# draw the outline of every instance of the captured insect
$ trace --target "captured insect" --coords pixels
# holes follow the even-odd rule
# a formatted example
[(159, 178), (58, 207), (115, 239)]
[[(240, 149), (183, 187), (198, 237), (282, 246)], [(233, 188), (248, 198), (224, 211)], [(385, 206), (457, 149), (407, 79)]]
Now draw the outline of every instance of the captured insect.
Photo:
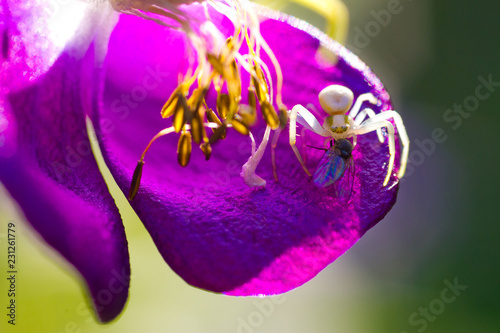
[(324, 188), (333, 185), (335, 196), (339, 198), (348, 199), (351, 195), (355, 170), (354, 167), (354, 161), (352, 157), (353, 145), (348, 139), (337, 139), (333, 145), (331, 140), (330, 143), (330, 148), (326, 149), (309, 146), (309, 147), (326, 151), (321, 158), (315, 171), (312, 176), (312, 181), (316, 186)]

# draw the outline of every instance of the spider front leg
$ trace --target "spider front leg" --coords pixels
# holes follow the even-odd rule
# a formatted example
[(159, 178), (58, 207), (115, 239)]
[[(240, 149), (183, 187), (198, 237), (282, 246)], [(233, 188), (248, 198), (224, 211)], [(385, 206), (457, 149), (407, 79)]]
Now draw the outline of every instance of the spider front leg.
[[(388, 166), (387, 174), (384, 180), (383, 186), (386, 186), (388, 184), (393, 168), (395, 156), (395, 135), (394, 126), (389, 121), (385, 120), (379, 120), (375, 117), (368, 120), (364, 123), (353, 129), (352, 133), (358, 135), (369, 133), (385, 127), (387, 129), (389, 142), (389, 148), (390, 156)], [(377, 121), (374, 120), (377, 119)]]
[(289, 113), (289, 141), (292, 148), (296, 156), (303, 168), (306, 173), (310, 176), (312, 176), (305, 164), (295, 144), (296, 142), (296, 126), (297, 122), (302, 125), (305, 129), (309, 130), (324, 137), (329, 137), (331, 136), (330, 132), (324, 129), (316, 118), (307, 109), (300, 105), (296, 105)]
[(387, 120), (391, 118), (394, 119), (395, 124), (398, 131), (399, 136), (401, 140), (402, 148), (401, 158), (400, 163), (400, 167), (398, 171), (398, 178), (402, 178), (404, 176), (407, 164), (408, 157), (409, 153), (409, 149), (410, 141), (401, 117), (396, 111), (392, 110), (393, 111), (388, 111), (382, 112), (376, 115), (376, 116), (365, 121), (365, 125), (371, 123), (372, 121)]
[(354, 119), (355, 119), (360, 109), (363, 102), (367, 101), (375, 105), (379, 102), (378, 100), (373, 94), (369, 93), (365, 93), (365, 94), (360, 95), (357, 99), (354, 105), (351, 110), (350, 109), (349, 116)]
[[(369, 118), (373, 118), (376, 116), (375, 112), (371, 109), (369, 108), (365, 108), (358, 114), (354, 120), (355, 125), (360, 125), (365, 120), (368, 115)], [(377, 131), (377, 135), (380, 142), (381, 143), (385, 142), (384, 141), (384, 137), (380, 128)]]
[[(312, 177), (312, 175), (305, 164), (303, 160), (301, 155), (296, 146), (296, 137), (297, 115), (299, 111), (304, 112), (311, 113), (304, 108), (300, 105), (296, 105), (291, 111), (289, 117), (289, 142), (294, 152), (302, 167), (308, 176)], [(312, 114), (310, 115), (314, 118)]]
[(353, 150), (356, 147), (357, 143), (357, 135), (353, 133), (349, 134), (346, 138), (352, 138), (353, 142), (352, 141)]

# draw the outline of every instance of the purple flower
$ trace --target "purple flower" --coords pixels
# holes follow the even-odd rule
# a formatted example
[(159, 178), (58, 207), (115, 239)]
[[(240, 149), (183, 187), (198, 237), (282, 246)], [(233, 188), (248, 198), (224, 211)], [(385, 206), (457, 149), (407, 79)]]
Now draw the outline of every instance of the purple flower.
[[(183, 34), (134, 16), (121, 15), (116, 25), (104, 11), (83, 16), (81, 22), (72, 22), (76, 35), (66, 43), (53, 37), (50, 16), (40, 1), (19, 2), (4, 0), (0, 4), (2, 47), (0, 106), (0, 180), (19, 205), (33, 228), (77, 269), (85, 280), (101, 321), (106, 322), (120, 314), (127, 299), (130, 271), (127, 243), (121, 218), (94, 159), (86, 129), (86, 115), (92, 120), (105, 161), (122, 191), (127, 195), (137, 161), (150, 139), (172, 121), (160, 118), (160, 109), (177, 86), (179, 71), (186, 67), (187, 44)], [(238, 175), (251, 154), (250, 139), (228, 128), (227, 138), (214, 144), (211, 159), (207, 162), (202, 152), (194, 148), (188, 167), (178, 166), (176, 153), (178, 134), (158, 139), (148, 153), (139, 191), (131, 204), (143, 222), (165, 260), (187, 283), (206, 290), (233, 295), (279, 294), (302, 285), (351, 247), (364, 233), (384, 217), (396, 201), (398, 179), (394, 174), (388, 186), (383, 186), (389, 155), (387, 145), (379, 143), (376, 132), (360, 136), (352, 154), (355, 171), (352, 192), (347, 202), (338, 200), (329, 188), (317, 188), (306, 176), (289, 145), (287, 131), (282, 134), (276, 149), (278, 182), (274, 182), (270, 153), (266, 152), (256, 172), (268, 182), (266, 188), (250, 189)], [(270, 12), (262, 12), (261, 33), (275, 54), (283, 70), (283, 102), (288, 106), (313, 104), (319, 111), (318, 92), (330, 84), (340, 84), (352, 89), (355, 97), (371, 91), (379, 100), (379, 105), (372, 107), (375, 113), (392, 109), (387, 93), (378, 79), (355, 55), (304, 22)], [(319, 162), (322, 153), (306, 146), (322, 146), (324, 138), (305, 132), (298, 144), (311, 170)], [(251, 131), (261, 140), (266, 123), (259, 119)], [(215, 108), (216, 93), (210, 90), (206, 97), (207, 105)], [(214, 23), (224, 32), (229, 22), (214, 17)], [(242, 82), (248, 82), (248, 75), (242, 75)], [(336, 63), (331, 60), (331, 52), (336, 55)]]

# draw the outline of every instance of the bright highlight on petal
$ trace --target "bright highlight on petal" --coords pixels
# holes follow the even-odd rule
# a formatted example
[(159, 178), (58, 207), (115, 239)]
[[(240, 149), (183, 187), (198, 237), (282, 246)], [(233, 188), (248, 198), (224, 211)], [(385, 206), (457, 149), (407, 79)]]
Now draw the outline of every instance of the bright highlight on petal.
[(73, 39), (85, 17), (89, 8), (89, 4), (81, 1), (72, 1), (61, 4), (60, 1), (50, 0), (47, 5), (47, 8), (52, 8), (52, 15), (51, 19), (47, 21), (48, 36), (52, 43), (57, 49), (61, 50)]
[(1, 45), (0, 60), (0, 70), (2, 74), (0, 78), (0, 87), (15, 91), (32, 84), (52, 67), (60, 55), (66, 50), (71, 49), (72, 54), (81, 58), (96, 36), (96, 32), (103, 33), (102, 22), (110, 22), (108, 15), (111, 11), (104, 9), (110, 4), (85, 1), (66, 1), (46, 0), (17, 1), (5, 0), (0, 2), (0, 39)]

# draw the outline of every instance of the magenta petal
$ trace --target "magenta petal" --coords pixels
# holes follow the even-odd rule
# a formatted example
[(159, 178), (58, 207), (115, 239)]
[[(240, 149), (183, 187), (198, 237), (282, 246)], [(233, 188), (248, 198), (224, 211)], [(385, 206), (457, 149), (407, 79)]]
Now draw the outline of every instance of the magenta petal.
[[(92, 54), (85, 60), (91, 63), (91, 68), (84, 68), (84, 60), (72, 58), (68, 54), (81, 57), (92, 39), (93, 20), (98, 19), (98, 15), (74, 17), (55, 30), (50, 28), (55, 19), (60, 19), (63, 9), (65, 15), (72, 15), (65, 11), (71, 7), (71, 12), (75, 11), (74, 5), (83, 14), (83, 3), (59, 4), (55, 8), (43, 0), (22, 1), (2, 0), (0, 6), (0, 180), (23, 211), (28, 221), (40, 235), (78, 270), (86, 281), (100, 320), (104, 322), (112, 320), (121, 312), (128, 297), (130, 271), (127, 244), (119, 213), (109, 193), (92, 154), (86, 130), (84, 108), (88, 109), (92, 106), (93, 60)], [(67, 43), (73, 31), (78, 31), (77, 48), (70, 48)], [(80, 18), (88, 20), (82, 26)], [(60, 56), (65, 47), (68, 53)]]
[(8, 124), (0, 132), (4, 135), (6, 144), (0, 147), (0, 180), (14, 199), (20, 206), (28, 221), (41, 236), (79, 271), (87, 283), (100, 320), (104, 322), (110, 321), (122, 311), (128, 296), (130, 273), (129, 258), (124, 230), (119, 213), (98, 168), (92, 153), (86, 130), (84, 106), (92, 103), (84, 92), (92, 88), (92, 80), (84, 81), (79, 75), (85, 71), (84, 65), (88, 60), (93, 66), (93, 58), (90, 53), (84, 60), (76, 60), (64, 53), (50, 69), (30, 86), (8, 95), (6, 100), (2, 100), (3, 110), (0, 114), (0, 123)]
[[(379, 143), (374, 133), (360, 137), (353, 155), (356, 169), (353, 192), (348, 203), (340, 203), (329, 190), (319, 189), (308, 181), (288, 144), (286, 135), (282, 135), (277, 152), (280, 183), (273, 182), (269, 148), (257, 171), (269, 183), (265, 189), (249, 189), (239, 176), (241, 167), (249, 157), (250, 139), (230, 131), (227, 139), (215, 146), (211, 161), (205, 162), (202, 153), (195, 147), (190, 165), (184, 169), (178, 166), (175, 152), (177, 136), (164, 137), (155, 144), (146, 157), (141, 188), (132, 205), (142, 220), (167, 263), (191, 285), (212, 291), (235, 295), (273, 294), (285, 292), (306, 282), (346, 251), (369, 229), (382, 219), (395, 202), (398, 187), (394, 176), (388, 187), (382, 188), (389, 156), (387, 145)], [(148, 141), (161, 129), (170, 126), (170, 121), (160, 120), (159, 110), (177, 83), (177, 71), (182, 65), (184, 47), (179, 35), (148, 22), (122, 16), (110, 40), (107, 83), (100, 115), (103, 135), (102, 144), (104, 157), (123, 192), (127, 194), (136, 163)], [(285, 77), (284, 102), (288, 105), (315, 103), (318, 108), (317, 95), (322, 88), (335, 83), (345, 85), (354, 91), (355, 96), (371, 91), (383, 104), (373, 108), (377, 113), (391, 108), (388, 95), (379, 81), (358, 58), (333, 41), (301, 21), (277, 17), (262, 23), (262, 32), (282, 65)], [(317, 52), (320, 45), (320, 37), (326, 48), (338, 55), (338, 65), (333, 65), (320, 57)], [(318, 153), (309, 152), (308, 163), (312, 169), (319, 159)], [(322, 146), (323, 140), (308, 135), (307, 143)], [(154, 68), (170, 74), (154, 77)], [(209, 94), (208, 104), (214, 105), (214, 94)], [(262, 119), (255, 133), (262, 132)], [(166, 46), (153, 42), (168, 40)]]

